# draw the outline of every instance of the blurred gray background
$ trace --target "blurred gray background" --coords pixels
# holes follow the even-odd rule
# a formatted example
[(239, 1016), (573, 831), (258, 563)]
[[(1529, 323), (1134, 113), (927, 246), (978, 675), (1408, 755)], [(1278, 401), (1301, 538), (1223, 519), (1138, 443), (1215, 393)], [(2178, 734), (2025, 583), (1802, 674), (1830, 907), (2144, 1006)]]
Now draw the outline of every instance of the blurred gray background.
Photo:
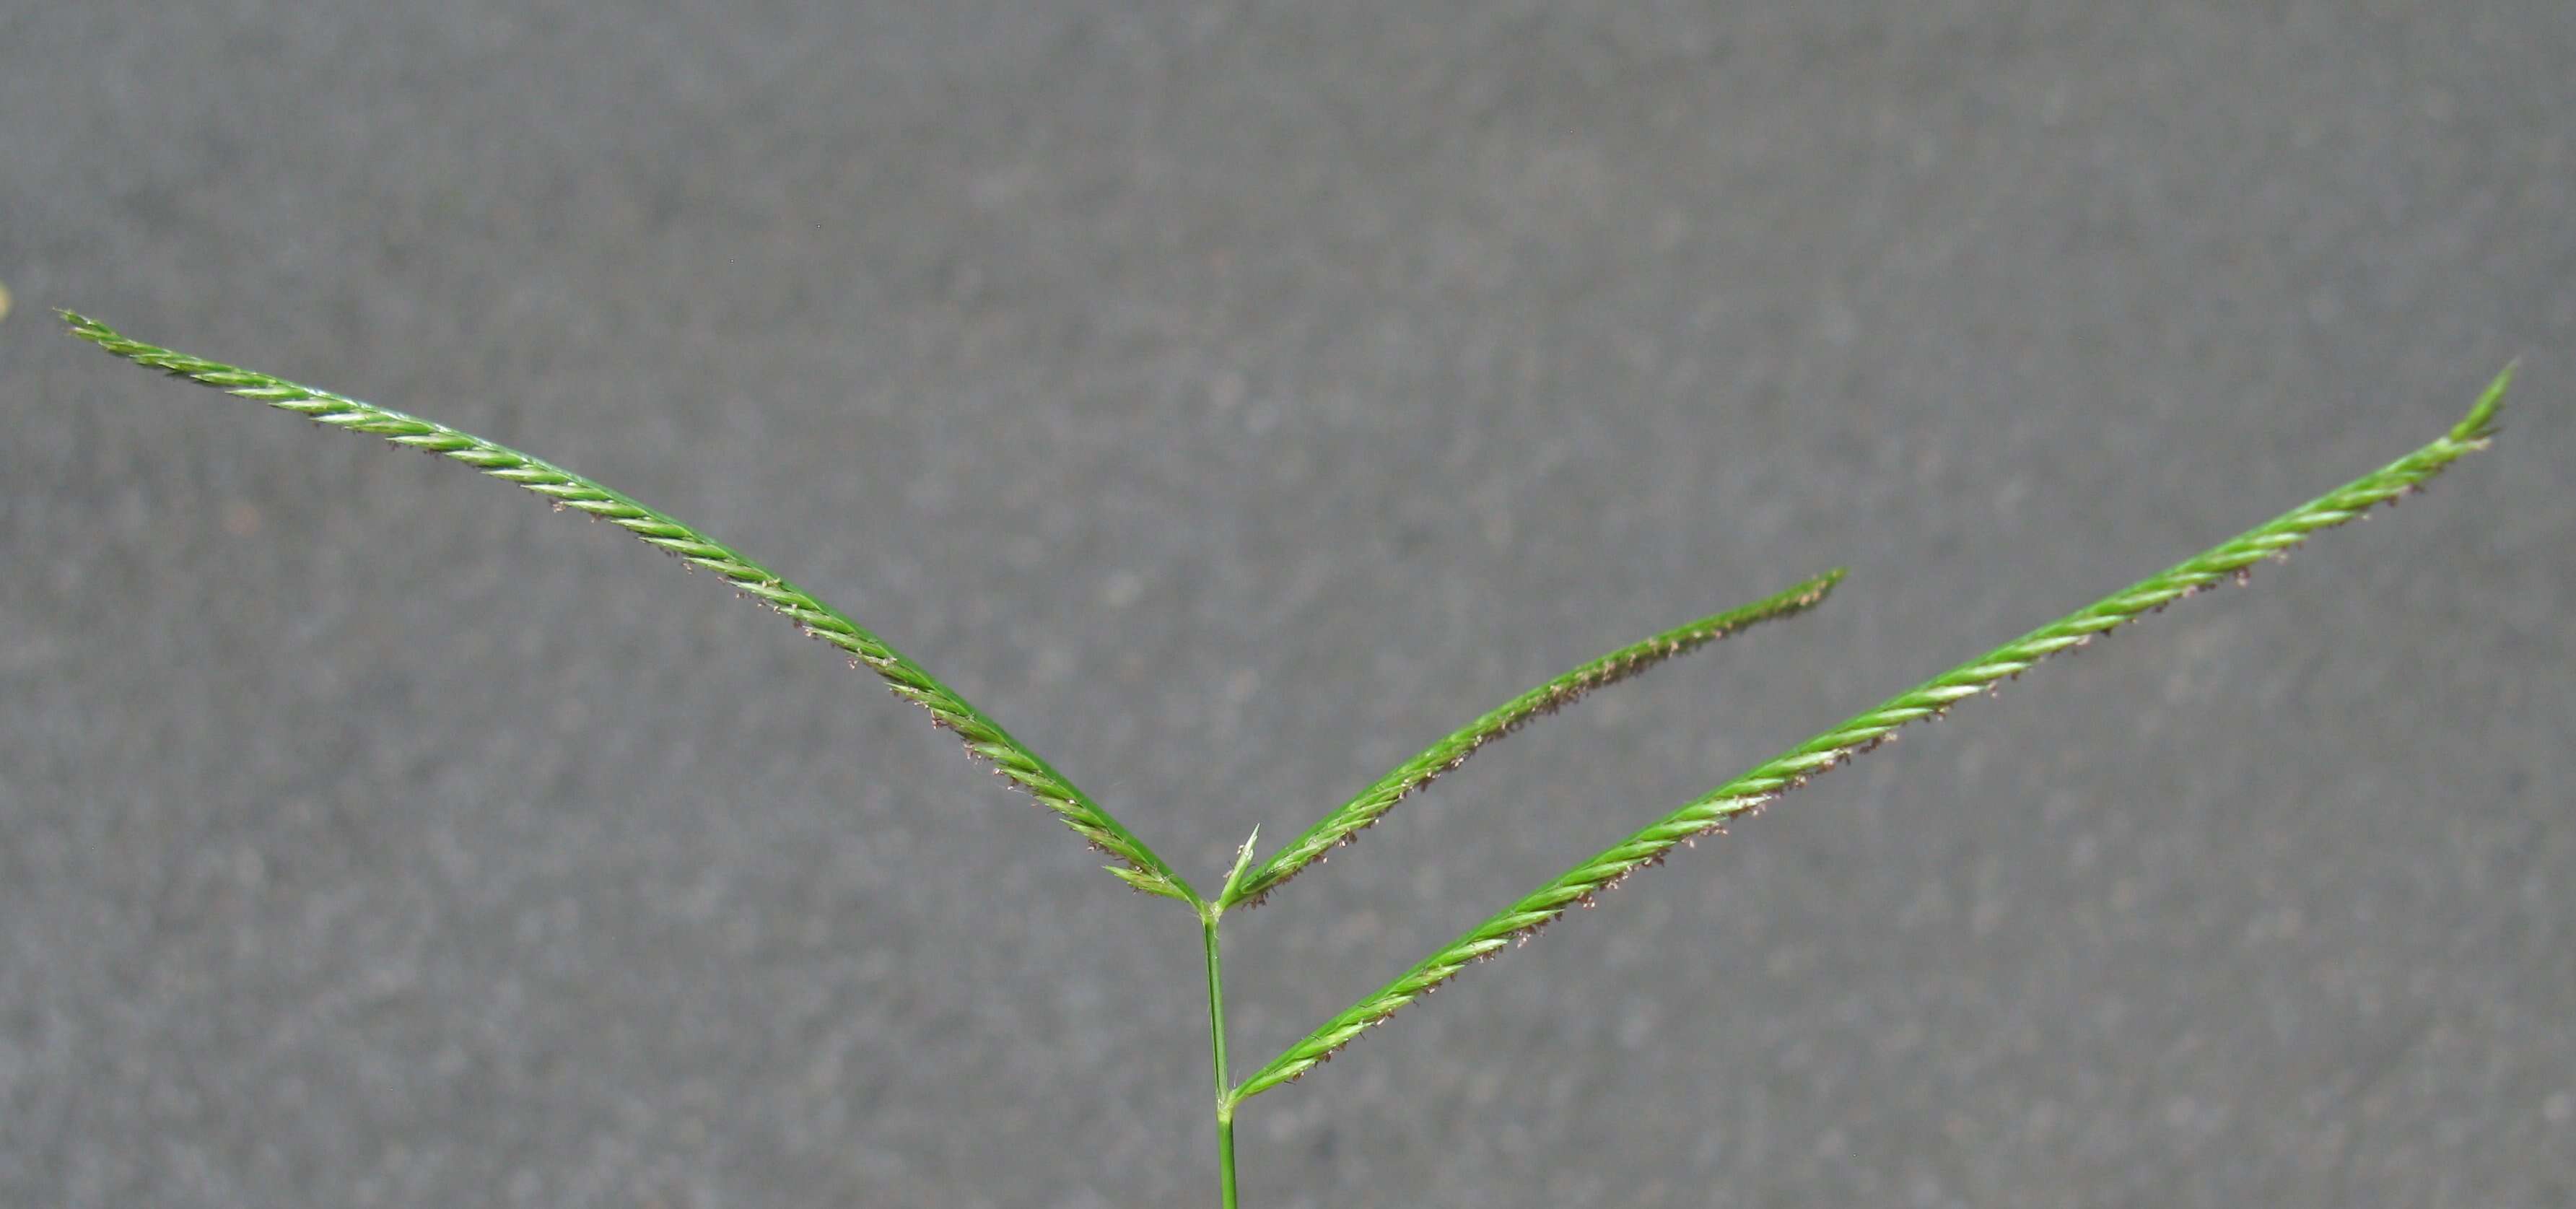
[(0, 16), (0, 584), (0, 1203), (31, 1206), (1168, 1206), (1214, 1200), (1204, 1008), (1195, 922), (1097, 872), (1098, 859), (875, 684), (706, 578), (500, 485), (122, 365), (61, 334), (46, 307), (82, 308), (145, 338), (426, 414), (575, 466), (737, 544), (882, 632), (1055, 761), (1205, 886), (1254, 824), (1276, 842), (1455, 724), (1585, 657), (1839, 563), (1853, 576), (1829, 606), (1611, 692), (1477, 760), (1228, 932), (1234, 1049), (1244, 1070), (1572, 860), (1875, 699), (2411, 449), (2450, 425), (2505, 359), (2526, 358), (2506, 437), (2409, 505), (1966, 708), (1633, 883), (1242, 1113), (1247, 1205), (2552, 1206), (2576, 1199), (2576, 824), (2570, 824), (2576, 328), (2576, 9), (2558, 0), (2450, 4), (1244, 3), (141, 4), (12, 2)]

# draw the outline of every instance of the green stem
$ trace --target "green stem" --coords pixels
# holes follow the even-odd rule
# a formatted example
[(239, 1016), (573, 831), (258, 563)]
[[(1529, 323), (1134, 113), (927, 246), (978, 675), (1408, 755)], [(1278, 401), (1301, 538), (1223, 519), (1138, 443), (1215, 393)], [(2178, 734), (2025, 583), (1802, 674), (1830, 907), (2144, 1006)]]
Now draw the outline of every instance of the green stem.
[(1216, 1093), (1216, 1117), (1222, 1209), (1237, 1209), (1237, 1196), (1233, 1132), (1233, 1114), (1236, 1101), (1229, 1074), (1224, 1020), (1219, 931), (1221, 912), (1209, 910), (1203, 916), (1213, 1068)]
[(1219, 1166), (1221, 1186), (1221, 1209), (1237, 1209), (1238, 1205), (1234, 1159), (1232, 1104), (1221, 1106), (1217, 1124), (1219, 1143)]

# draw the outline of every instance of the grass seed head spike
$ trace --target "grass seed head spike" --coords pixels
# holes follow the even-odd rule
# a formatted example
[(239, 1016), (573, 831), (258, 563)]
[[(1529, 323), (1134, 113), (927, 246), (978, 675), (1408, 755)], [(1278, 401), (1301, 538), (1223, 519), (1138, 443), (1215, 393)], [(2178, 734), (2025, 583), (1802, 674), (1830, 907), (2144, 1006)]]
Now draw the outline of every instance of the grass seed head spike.
[(1551, 715), (1589, 693), (1641, 673), (1669, 659), (1719, 641), (1760, 622), (1795, 616), (1822, 602), (1845, 575), (1844, 569), (1836, 568), (1748, 605), (1704, 617), (1642, 640), (1577, 667), (1499, 706), (1397, 767), (1288, 844), (1243, 881), (1225, 901), (1249, 907), (1263, 904), (1269, 894), (1311, 865), (1320, 864), (1328, 851), (1352, 843), (1404, 798), (1464, 764), (1468, 758), (1535, 719)]
[(879, 638), (760, 565), (613, 490), (559, 466), (437, 423), (299, 384), (133, 340), (100, 322), (68, 310), (58, 312), (73, 334), (130, 361), (344, 429), (384, 436), (398, 443), (433, 442), (441, 455), (544, 496), (559, 508), (574, 508), (614, 523), (694, 569), (703, 566), (736, 586), (754, 585), (759, 604), (831, 633), (886, 681), (890, 689), (928, 709), (935, 723), (964, 737), (971, 751), (997, 763), (1009, 779), (1141, 875), (1190, 902), (1198, 900), (1184, 878), (1033, 752)]

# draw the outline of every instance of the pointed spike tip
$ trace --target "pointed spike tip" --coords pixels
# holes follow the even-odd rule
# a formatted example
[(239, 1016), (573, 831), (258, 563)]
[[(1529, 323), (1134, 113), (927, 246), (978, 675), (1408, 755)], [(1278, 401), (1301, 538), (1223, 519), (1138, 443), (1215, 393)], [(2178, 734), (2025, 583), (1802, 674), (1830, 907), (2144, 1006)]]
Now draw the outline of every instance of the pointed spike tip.
[(2507, 363), (2486, 388), (2470, 411), (2449, 434), (2451, 439), (2457, 441), (2479, 441), (2491, 437), (2497, 430), (2505, 398), (2520, 364), (2518, 357)]
[(67, 326), (71, 334), (94, 343), (99, 343), (113, 334), (106, 326), (87, 316), (66, 308), (56, 308), (56, 313)]

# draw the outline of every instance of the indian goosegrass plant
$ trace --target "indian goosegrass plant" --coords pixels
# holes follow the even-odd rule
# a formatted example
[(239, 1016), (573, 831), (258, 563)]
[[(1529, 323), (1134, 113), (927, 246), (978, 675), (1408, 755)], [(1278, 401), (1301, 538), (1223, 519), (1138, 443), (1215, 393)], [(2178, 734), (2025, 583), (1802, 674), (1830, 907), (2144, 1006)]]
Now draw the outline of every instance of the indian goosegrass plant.
[(1242, 1076), (1235, 1075), (1226, 1044), (1220, 934), (1225, 914), (1258, 906), (1334, 848), (1350, 844), (1400, 802), (1496, 741), (1598, 689), (1764, 621), (1792, 616), (1823, 602), (1844, 574), (1831, 570), (1756, 601), (1670, 629), (1578, 667), (1493, 709), (1405, 762), (1265, 857), (1256, 858), (1258, 828), (1213, 891), (1203, 891), (1102, 806), (990, 718), (874, 633), (759, 563), (645, 505), (572, 471), (443, 425), (317, 389), (133, 340), (97, 321), (64, 311), (71, 332), (124, 359), (324, 423), (451, 459), (614, 525), (730, 583), (738, 592), (783, 614), (804, 634), (838, 649), (959, 737), (969, 753), (1026, 793), (1112, 862), (1106, 871), (1145, 895), (1174, 901), (1198, 916), (1204, 940), (1220, 1204), (1237, 1206), (1233, 1122), (1246, 1101), (1300, 1079), (1368, 1030), (1384, 1024), (1473, 963), (1490, 959), (1682, 846), (1750, 815), (1819, 774), (1896, 737), (1905, 724), (1933, 718), (2060, 651), (2081, 647), (2146, 614), (2232, 579), (2243, 584), (2256, 563), (2279, 558), (2311, 536), (2399, 499), (2492, 438), (2513, 368), (2501, 371), (2458, 424), (2418, 450), (2245, 532), (1872, 705), (1656, 819), (1511, 903)]

